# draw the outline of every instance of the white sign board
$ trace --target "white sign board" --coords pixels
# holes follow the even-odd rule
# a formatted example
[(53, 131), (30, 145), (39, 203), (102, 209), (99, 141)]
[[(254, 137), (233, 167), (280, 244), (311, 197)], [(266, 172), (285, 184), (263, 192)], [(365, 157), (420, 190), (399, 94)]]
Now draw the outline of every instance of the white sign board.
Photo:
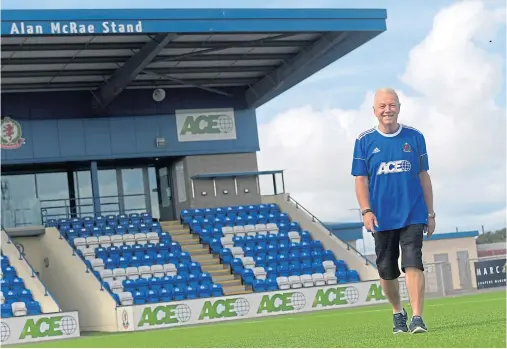
[(3, 345), (20, 344), (51, 340), (64, 339), (80, 337), (80, 330), (78, 312), (67, 312), (18, 317), (2, 318), (0, 325), (0, 343)]
[[(293, 289), (234, 296), (208, 298), (143, 305), (121, 307), (117, 308), (119, 331), (133, 331), (208, 323), (229, 320), (254, 318), (277, 315), (285, 313), (296, 313), (341, 308), (353, 307), (387, 302), (380, 285), (379, 281), (356, 283), (317, 287)], [(406, 292), (402, 292), (402, 298), (407, 299)]]
[(225, 108), (223, 109), (208, 109), (186, 110), (176, 110), (176, 118), (178, 138), (178, 142), (205, 141), (230, 140), (236, 139), (236, 127), (234, 111), (232, 108)]

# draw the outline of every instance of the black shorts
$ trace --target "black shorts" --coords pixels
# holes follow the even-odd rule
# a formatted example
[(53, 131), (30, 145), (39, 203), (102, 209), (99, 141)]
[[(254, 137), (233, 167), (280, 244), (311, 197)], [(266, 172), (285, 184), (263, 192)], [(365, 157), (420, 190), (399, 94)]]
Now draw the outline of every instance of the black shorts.
[(424, 224), (413, 224), (400, 229), (377, 232), (372, 234), (375, 240), (376, 262), (380, 278), (387, 280), (392, 280), (398, 278), (401, 274), (398, 263), (400, 252), (401, 245), (401, 268), (405, 274), (405, 268), (410, 267), (416, 268), (424, 271), (422, 259), (422, 248), (425, 226)]

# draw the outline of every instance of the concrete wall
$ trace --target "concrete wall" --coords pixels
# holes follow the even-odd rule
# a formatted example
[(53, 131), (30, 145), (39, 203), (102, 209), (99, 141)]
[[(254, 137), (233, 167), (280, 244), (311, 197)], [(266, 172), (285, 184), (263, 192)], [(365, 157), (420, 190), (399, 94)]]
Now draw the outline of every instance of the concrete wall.
[(434, 240), (425, 240), (423, 246), (423, 263), (434, 263), (435, 261), (434, 255), (439, 254), (448, 254), (448, 259), (451, 267), (453, 288), (457, 290), (461, 289), (459, 266), (458, 257), (457, 253), (460, 251), (468, 251), (469, 259), (468, 267), (473, 287), (475, 288), (477, 284), (476, 281), (475, 272), (472, 261), (478, 259), (475, 238), (471, 237), (467, 237), (463, 238), (448, 239)]
[[(237, 188), (237, 194), (234, 178), (217, 178), (214, 186), (213, 179), (193, 179), (194, 189), (192, 192), (192, 182), (191, 177), (198, 174), (220, 173), (243, 172), (247, 172), (258, 171), (257, 160), (256, 153), (241, 153), (239, 154), (203, 155), (193, 156), (186, 156), (183, 160), (183, 164), (185, 183), (184, 190), (186, 194), (186, 200), (181, 203), (178, 191), (179, 182), (173, 165), (173, 188), (175, 200), (175, 207), (177, 217), (182, 209), (189, 208), (217, 207), (222, 206), (248, 204), (257, 204), (261, 202), (260, 193), (258, 189), (256, 177), (252, 176), (236, 178)], [(229, 194), (224, 194), (222, 190), (227, 190)], [(243, 192), (246, 187), (250, 193)], [(206, 195), (201, 194), (206, 191)], [(194, 192), (195, 197), (191, 196)]]
[(11, 265), (16, 269), (18, 276), (24, 280), (26, 288), (30, 290), (35, 301), (40, 302), (42, 313), (52, 313), (59, 312), (60, 308), (50, 294), (46, 293), (46, 287), (42, 284), (40, 279), (33, 272), (38, 270), (35, 267), (28, 264), (28, 261), (24, 258), (20, 258), (21, 253), (12, 241), (11, 243), (6, 233), (2, 229), (1, 234), (1, 245), (2, 251), (9, 259)]
[(55, 298), (63, 311), (79, 311), (80, 325), (82, 331), (97, 331), (112, 332), (117, 330), (116, 303), (108, 291), (102, 290), (99, 282), (91, 272), (87, 273), (85, 264), (77, 255), (73, 255), (73, 250), (65, 239), (60, 239), (60, 235), (56, 228), (47, 228), (44, 234), (37, 237), (13, 238), (14, 242), (23, 244), (27, 259), (33, 266), (40, 266), (39, 274), (41, 279)]
[(321, 241), (325, 249), (331, 250), (337, 258), (344, 260), (350, 269), (356, 269), (360, 276), (361, 281), (378, 280), (379, 278), (377, 269), (370, 264), (366, 264), (365, 259), (357, 255), (357, 253), (351, 249), (347, 249), (347, 245), (328, 230), (318, 223), (312, 221), (310, 217), (303, 211), (299, 209), (291, 202), (287, 200), (288, 194), (280, 194), (278, 195), (262, 196), (262, 203), (274, 203), (278, 204), (282, 211), (287, 213), (292, 221), (297, 221), (303, 229), (309, 231), (313, 239)]

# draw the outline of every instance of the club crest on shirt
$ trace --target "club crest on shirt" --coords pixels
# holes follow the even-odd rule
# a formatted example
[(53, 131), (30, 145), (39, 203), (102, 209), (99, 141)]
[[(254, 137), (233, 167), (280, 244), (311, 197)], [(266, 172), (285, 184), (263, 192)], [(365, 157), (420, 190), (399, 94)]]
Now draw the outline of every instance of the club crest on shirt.
[(411, 152), (411, 146), (407, 143), (406, 142), (403, 146), (403, 148), (402, 148), (404, 152)]

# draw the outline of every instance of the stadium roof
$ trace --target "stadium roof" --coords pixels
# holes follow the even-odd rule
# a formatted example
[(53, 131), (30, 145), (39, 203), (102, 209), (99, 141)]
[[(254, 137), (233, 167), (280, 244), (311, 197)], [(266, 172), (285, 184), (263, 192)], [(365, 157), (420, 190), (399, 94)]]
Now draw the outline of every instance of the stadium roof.
[(386, 30), (386, 11), (378, 9), (159, 9), (137, 10), (2, 10), (2, 73), (1, 87), (3, 93), (16, 92), (87, 90), (93, 92), (102, 107), (108, 106), (123, 89), (158, 88), (180, 88), (191, 87), (205, 89), (214, 93), (229, 95), (228, 87), (239, 87), (244, 93), (249, 107), (258, 107), (375, 37)]

